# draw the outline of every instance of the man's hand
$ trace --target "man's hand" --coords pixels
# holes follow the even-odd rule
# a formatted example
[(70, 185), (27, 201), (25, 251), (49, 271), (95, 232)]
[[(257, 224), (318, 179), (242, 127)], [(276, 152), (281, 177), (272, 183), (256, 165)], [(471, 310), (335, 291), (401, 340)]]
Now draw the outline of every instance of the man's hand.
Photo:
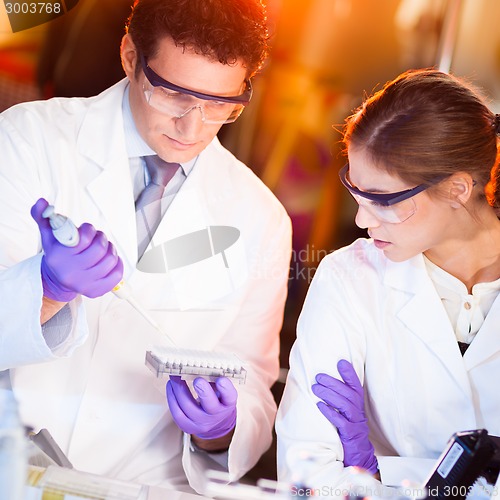
[(102, 232), (97, 230), (90, 224), (84, 224), (78, 229), (80, 242), (75, 247), (67, 247), (58, 242), (54, 236), (48, 220), (41, 215), (49, 203), (45, 199), (39, 199), (31, 210), (31, 215), (38, 225), (44, 253), (41, 264), (41, 273), (44, 296), (58, 302), (68, 302), (72, 300), (79, 294), (92, 298), (98, 297), (112, 290), (117, 283), (123, 278), (123, 264), (114, 247)]
[[(236, 405), (238, 393), (230, 380), (225, 377), (219, 377), (215, 383), (210, 383), (202, 378), (196, 378), (192, 384), (198, 396), (198, 400), (194, 398), (185, 382), (178, 377), (170, 377), (166, 387), (167, 400), (173, 419), (183, 432), (194, 435), (203, 440), (213, 440), (228, 435), (234, 429), (236, 422)], [(197, 445), (200, 440), (196, 440)]]

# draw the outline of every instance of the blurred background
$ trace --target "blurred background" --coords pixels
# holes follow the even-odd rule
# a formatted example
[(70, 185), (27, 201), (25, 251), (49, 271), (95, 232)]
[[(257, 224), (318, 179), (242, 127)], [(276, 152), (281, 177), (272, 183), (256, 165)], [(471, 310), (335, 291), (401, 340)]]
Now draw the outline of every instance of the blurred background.
[[(219, 136), (224, 145), (256, 172), (283, 203), (294, 223), (293, 255), (290, 267), (289, 292), (282, 332), (281, 377), (273, 389), (279, 403), (288, 365), (289, 351), (295, 337), (295, 325), (309, 284), (320, 260), (328, 253), (366, 234), (356, 229), (353, 221), (356, 207), (348, 194), (341, 189), (337, 173), (345, 161), (341, 151), (339, 131), (345, 118), (360, 104), (364, 94), (369, 94), (406, 69), (432, 66), (468, 78), (482, 88), (495, 112), (500, 112), (500, 1), (491, 0), (267, 0), (272, 53), (264, 69), (254, 80), (254, 99), (237, 122), (223, 127)], [(119, 44), (133, 0), (81, 0), (70, 12), (42, 26), (11, 34), (6, 14), (0, 14), (0, 111), (18, 102), (57, 96), (93, 96), (123, 77), (119, 55)], [(275, 450), (273, 446), (248, 476), (249, 481), (260, 477), (275, 478)]]

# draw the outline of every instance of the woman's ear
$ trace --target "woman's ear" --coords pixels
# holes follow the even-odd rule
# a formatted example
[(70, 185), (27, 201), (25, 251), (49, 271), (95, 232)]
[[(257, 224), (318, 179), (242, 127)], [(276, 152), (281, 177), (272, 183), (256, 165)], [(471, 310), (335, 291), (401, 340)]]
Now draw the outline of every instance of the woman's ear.
[(447, 191), (449, 200), (453, 208), (459, 208), (465, 205), (471, 197), (473, 188), (475, 183), (470, 174), (463, 172), (459, 172), (454, 174), (446, 180)]
[(122, 66), (128, 78), (131, 80), (135, 78), (135, 69), (138, 62), (138, 57), (137, 50), (133, 41), (130, 34), (125, 34), (122, 39), (120, 50)]

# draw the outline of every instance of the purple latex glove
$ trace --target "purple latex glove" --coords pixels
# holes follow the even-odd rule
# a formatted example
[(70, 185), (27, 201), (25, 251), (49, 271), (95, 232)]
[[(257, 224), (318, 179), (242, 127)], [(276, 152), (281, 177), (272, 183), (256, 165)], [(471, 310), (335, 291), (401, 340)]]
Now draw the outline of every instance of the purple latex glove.
[(344, 382), (325, 374), (321, 373), (316, 376), (316, 383), (312, 387), (313, 393), (322, 400), (316, 404), (322, 413), (336, 428), (344, 449), (344, 466), (356, 466), (367, 470), (373, 474), (377, 472), (378, 465), (373, 446), (368, 438), (369, 430), (364, 410), (364, 390), (351, 363), (346, 360), (340, 360), (337, 365), (338, 370)]
[(167, 400), (173, 419), (182, 431), (188, 434), (193, 434), (202, 439), (214, 439), (227, 435), (236, 425), (236, 404), (238, 393), (230, 380), (225, 377), (218, 377), (215, 383), (210, 383), (201, 377), (194, 379), (193, 386), (198, 396), (198, 401), (193, 396), (185, 381), (176, 376), (172, 376), (167, 384), (166, 389)]
[(48, 219), (42, 217), (42, 213), (49, 204), (41, 197), (31, 209), (31, 215), (38, 225), (44, 252), (41, 264), (41, 273), (44, 296), (56, 301), (67, 302), (72, 300), (79, 294), (92, 298), (98, 297), (110, 291), (123, 277), (123, 264), (114, 247), (102, 232), (98, 231), (90, 224), (84, 224), (78, 229), (80, 238), (79, 244), (74, 247), (67, 247), (58, 242), (54, 236)]

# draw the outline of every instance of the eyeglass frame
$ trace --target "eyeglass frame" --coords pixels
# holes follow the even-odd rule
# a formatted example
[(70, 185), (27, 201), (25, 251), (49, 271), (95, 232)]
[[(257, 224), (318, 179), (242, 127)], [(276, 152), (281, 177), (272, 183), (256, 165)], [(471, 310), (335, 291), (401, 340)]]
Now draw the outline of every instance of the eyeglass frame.
[(444, 180), (448, 176), (440, 176), (428, 183), (424, 183), (417, 186), (416, 187), (401, 191), (392, 193), (372, 193), (360, 190), (357, 188), (351, 185), (347, 178), (347, 174), (349, 170), (349, 163), (346, 163), (339, 171), (339, 177), (341, 182), (351, 193), (382, 205), (388, 207), (413, 197), (423, 191)]
[(250, 79), (246, 79), (244, 82), (246, 87), (243, 93), (237, 96), (217, 96), (188, 89), (172, 83), (164, 79), (156, 73), (154, 71), (149, 65), (146, 57), (141, 52), (140, 57), (142, 68), (145, 75), (150, 84), (154, 87), (162, 87), (177, 92), (190, 95), (199, 99), (205, 100), (225, 102), (225, 103), (238, 104), (245, 106), (249, 104), (253, 94), (252, 84)]

